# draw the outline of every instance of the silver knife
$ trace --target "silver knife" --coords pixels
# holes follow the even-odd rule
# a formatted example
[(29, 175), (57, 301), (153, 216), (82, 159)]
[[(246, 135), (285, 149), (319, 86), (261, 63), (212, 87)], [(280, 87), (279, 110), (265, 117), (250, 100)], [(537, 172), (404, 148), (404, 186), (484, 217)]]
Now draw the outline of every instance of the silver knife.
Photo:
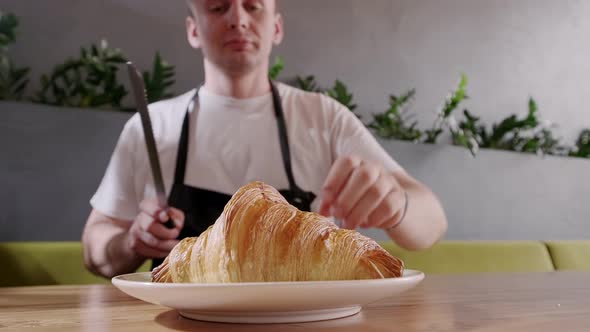
[[(160, 207), (164, 209), (168, 208), (166, 193), (163, 181), (161, 168), (158, 155), (151, 122), (148, 110), (148, 106), (147, 95), (142, 76), (130, 60), (127, 65), (132, 88), (135, 98), (137, 109), (140, 115), (141, 120), (146, 143), (147, 151), (149, 158), (152, 173), (154, 180), (157, 198)], [(168, 228), (174, 228), (174, 223), (170, 218), (164, 225)]]

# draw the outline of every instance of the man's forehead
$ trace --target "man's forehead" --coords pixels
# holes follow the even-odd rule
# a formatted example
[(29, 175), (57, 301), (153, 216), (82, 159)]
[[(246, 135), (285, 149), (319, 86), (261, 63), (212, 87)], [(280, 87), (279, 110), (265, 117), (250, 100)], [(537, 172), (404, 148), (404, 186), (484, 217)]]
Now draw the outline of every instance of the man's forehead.
[[(220, 1), (231, 1), (229, 0), (187, 0), (185, 1), (189, 4), (201, 4), (209, 2)], [(279, 0), (260, 0), (258, 1), (269, 3), (274, 3), (276, 8), (278, 5)], [(245, 1), (247, 0), (243, 0)]]

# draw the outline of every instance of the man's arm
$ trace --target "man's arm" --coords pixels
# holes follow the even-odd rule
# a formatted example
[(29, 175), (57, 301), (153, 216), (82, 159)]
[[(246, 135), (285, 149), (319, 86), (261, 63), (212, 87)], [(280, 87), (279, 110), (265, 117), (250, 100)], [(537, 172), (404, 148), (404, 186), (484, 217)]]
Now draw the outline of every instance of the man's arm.
[(128, 233), (132, 223), (131, 221), (118, 220), (107, 216), (94, 209), (93, 209), (88, 219), (83, 233), (82, 240), (84, 252), (84, 261), (88, 270), (95, 274), (110, 278), (118, 275), (135, 271), (145, 262), (146, 258), (138, 256), (127, 244)]
[(391, 239), (403, 248), (411, 250), (421, 250), (429, 248), (443, 237), (447, 230), (448, 224), (443, 208), (439, 201), (432, 191), (427, 187), (413, 178), (404, 171), (395, 171), (393, 174), (402, 188), (408, 194), (408, 200), (407, 209), (403, 218), (397, 226), (390, 230), (385, 230)]
[[(144, 263), (146, 259), (166, 257), (178, 242), (177, 238), (184, 224), (184, 213), (172, 207), (163, 210), (158, 204), (156, 199), (146, 199), (140, 203), (140, 212), (134, 221), (119, 220), (105, 215), (94, 208), (87, 221), (82, 238), (84, 250), (84, 259), (86, 267), (93, 273), (109, 278), (121, 274), (134, 272)], [(170, 230), (163, 225), (170, 219), (174, 220), (175, 227)]]
[(403, 170), (389, 171), (378, 162), (368, 161), (356, 156), (346, 156), (338, 159), (332, 167), (323, 187), (320, 214), (327, 216), (331, 215), (343, 221), (343, 227), (353, 229), (360, 228), (377, 228), (385, 230), (394, 241), (404, 248), (411, 250), (419, 250), (428, 248), (435, 244), (447, 230), (447, 222), (442, 207), (433, 193), (425, 186), (415, 180)]
[[(322, 187), (320, 213), (327, 216), (333, 216), (342, 221), (345, 228), (375, 228), (382, 229), (399, 245), (410, 250), (417, 250), (429, 248), (442, 238), (447, 228), (447, 223), (443, 208), (434, 193), (425, 185), (415, 179), (397, 163), (356, 116), (343, 106), (326, 98), (325, 110), (334, 116), (330, 122), (330, 136), (333, 161)], [(406, 196), (408, 204), (406, 209)]]

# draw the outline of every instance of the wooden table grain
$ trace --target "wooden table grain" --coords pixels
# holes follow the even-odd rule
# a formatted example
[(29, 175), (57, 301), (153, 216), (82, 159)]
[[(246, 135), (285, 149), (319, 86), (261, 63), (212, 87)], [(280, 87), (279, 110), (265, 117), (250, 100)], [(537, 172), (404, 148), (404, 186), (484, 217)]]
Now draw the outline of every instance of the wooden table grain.
[(9, 331), (142, 331), (325, 331), (475, 331), (479, 332), (496, 331), (574, 332), (581, 331), (590, 331), (590, 273), (576, 272), (552, 272), (550, 273), (439, 275), (428, 276), (417, 288), (400, 296), (382, 301), (364, 308), (359, 314), (341, 319), (320, 322), (291, 324), (249, 325), (210, 323), (190, 320), (180, 317), (177, 312), (164, 307), (148, 304), (130, 297), (111, 286), (98, 285), (86, 286), (52, 286), (42, 287), (0, 288), (0, 332)]

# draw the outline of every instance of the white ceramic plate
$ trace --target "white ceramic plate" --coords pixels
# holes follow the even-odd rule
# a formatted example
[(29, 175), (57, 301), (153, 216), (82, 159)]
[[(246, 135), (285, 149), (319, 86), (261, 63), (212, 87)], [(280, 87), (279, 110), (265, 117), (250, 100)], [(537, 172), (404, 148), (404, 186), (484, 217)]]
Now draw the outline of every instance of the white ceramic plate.
[(364, 305), (384, 299), (411, 289), (424, 279), (423, 272), (406, 269), (402, 278), (344, 281), (278, 282), (212, 284), (188, 284), (152, 283), (150, 272), (128, 274), (114, 277), (111, 282), (118, 288), (131, 296), (147, 302), (172, 308), (178, 310), (181, 315), (187, 318), (208, 321), (238, 323), (287, 323), (316, 321), (346, 317), (358, 313)]

